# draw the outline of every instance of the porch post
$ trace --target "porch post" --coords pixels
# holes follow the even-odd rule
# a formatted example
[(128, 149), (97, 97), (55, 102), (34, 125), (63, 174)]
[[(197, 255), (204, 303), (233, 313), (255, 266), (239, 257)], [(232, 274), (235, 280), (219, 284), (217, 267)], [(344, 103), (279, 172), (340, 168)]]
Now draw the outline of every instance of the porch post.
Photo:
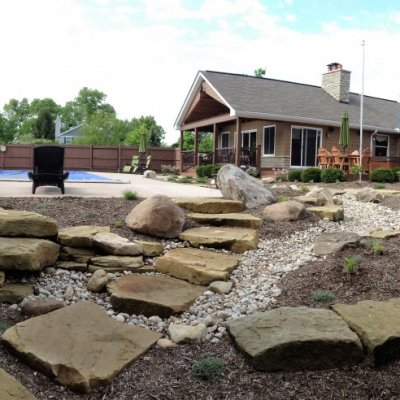
[(217, 161), (218, 163), (217, 155), (216, 153), (218, 144), (217, 129), (217, 125), (215, 122), (213, 125), (213, 135), (214, 133), (213, 142), (213, 159), (212, 161), (214, 165)]
[(180, 171), (183, 171), (183, 135), (184, 137), (183, 133), (184, 133), (181, 129), (180, 132), (180, 163)]
[(195, 165), (198, 165), (198, 129), (196, 126), (194, 133), (195, 134), (194, 141), (194, 161)]
[(235, 165), (239, 167), (240, 167), (241, 149), (241, 122), (240, 117), (237, 117), (236, 122), (236, 131), (235, 158)]

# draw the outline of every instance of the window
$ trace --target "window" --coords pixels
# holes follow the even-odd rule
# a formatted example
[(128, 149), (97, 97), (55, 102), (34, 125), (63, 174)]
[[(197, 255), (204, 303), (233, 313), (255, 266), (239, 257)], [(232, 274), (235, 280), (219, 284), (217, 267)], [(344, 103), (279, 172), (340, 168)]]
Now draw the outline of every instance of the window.
[(221, 148), (228, 148), (229, 146), (229, 132), (222, 132), (221, 135)]
[(257, 145), (257, 139), (256, 141), (257, 131), (255, 130), (253, 131), (243, 131), (242, 134), (242, 147), (245, 148), (255, 148)]
[(381, 157), (386, 157), (388, 156), (389, 142), (389, 137), (384, 135), (374, 135), (372, 141), (373, 139), (374, 147), (374, 156)]
[(264, 128), (263, 145), (263, 149), (264, 155), (274, 155), (275, 153), (275, 133), (276, 127), (274, 126), (265, 126)]

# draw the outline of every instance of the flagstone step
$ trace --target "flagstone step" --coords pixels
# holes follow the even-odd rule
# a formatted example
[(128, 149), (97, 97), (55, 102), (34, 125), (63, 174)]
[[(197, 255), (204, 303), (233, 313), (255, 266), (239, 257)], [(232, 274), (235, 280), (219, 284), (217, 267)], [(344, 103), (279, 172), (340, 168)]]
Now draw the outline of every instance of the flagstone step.
[(237, 266), (241, 257), (207, 250), (188, 248), (177, 248), (173, 249), (163, 256), (157, 259), (154, 265), (157, 271), (171, 275), (177, 278), (186, 280), (192, 283), (200, 285), (207, 285), (212, 282), (218, 280), (227, 280), (230, 274)]
[(172, 199), (176, 205), (194, 212), (201, 213), (219, 214), (222, 213), (232, 213), (241, 212), (243, 209), (243, 204), (241, 201), (225, 199), (221, 198), (212, 198), (190, 197), (180, 197), (178, 198), (174, 198)]
[(249, 250), (253, 250), (257, 248), (258, 242), (257, 231), (252, 229), (232, 227), (201, 227), (197, 228), (189, 229), (180, 234), (179, 239), (189, 241), (192, 246), (196, 247), (205, 246), (203, 247), (223, 248), (236, 253), (243, 253)]
[(202, 223), (219, 226), (223, 225), (241, 227), (254, 229), (258, 229), (262, 226), (262, 221), (261, 219), (250, 214), (242, 213), (207, 214), (205, 213), (188, 213), (186, 216), (187, 218), (197, 222)]
[(324, 205), (326, 206), (322, 206), (310, 207), (306, 209), (317, 216), (321, 219), (327, 219), (331, 221), (339, 221), (344, 219), (344, 210), (343, 206), (333, 205)]
[(1, 400), (36, 400), (36, 397), (29, 391), (19, 382), (15, 378), (8, 374), (5, 370), (0, 368), (0, 388)]

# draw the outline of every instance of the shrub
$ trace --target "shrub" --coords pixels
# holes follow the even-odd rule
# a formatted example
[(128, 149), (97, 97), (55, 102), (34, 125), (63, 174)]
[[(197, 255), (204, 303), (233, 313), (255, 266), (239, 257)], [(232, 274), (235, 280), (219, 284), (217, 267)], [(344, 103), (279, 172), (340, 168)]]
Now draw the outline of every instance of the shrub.
[(178, 177), (174, 175), (170, 175), (169, 177), (168, 175), (167, 181), (170, 182), (177, 182), (179, 178)]
[(386, 168), (377, 168), (370, 173), (370, 178), (371, 182), (385, 182), (392, 183), (396, 181), (397, 177), (395, 173), (392, 169)]
[(200, 184), (204, 184), (208, 183), (208, 178), (206, 177), (197, 177), (196, 179), (196, 183)]
[(374, 240), (372, 243), (372, 250), (374, 254), (378, 254), (380, 255), (384, 253), (384, 248), (381, 242)]
[(312, 168), (307, 168), (301, 171), (301, 181), (304, 182), (320, 182), (321, 180), (321, 171), (320, 169), (315, 167), (310, 167)]
[(185, 176), (181, 177), (178, 181), (180, 183), (187, 184), (191, 184), (193, 179), (191, 176)]
[(272, 169), (275, 175), (275, 179), (276, 181), (280, 181), (284, 182), (288, 181), (288, 170), (284, 168), (280, 169), (278, 168), (276, 169), (274, 168)]
[(124, 226), (124, 222), (121, 219), (117, 218), (116, 220), (115, 218), (114, 224), (116, 228), (122, 228)]
[(281, 195), (277, 197), (277, 202), (279, 203), (284, 202), (289, 200), (289, 198), (287, 196)]
[(362, 260), (363, 259), (359, 256), (351, 256), (347, 258), (345, 258), (345, 262), (344, 271), (345, 272), (349, 274), (353, 274), (357, 273), (358, 269), (357, 267)]
[(13, 325), (14, 324), (10, 322), (5, 320), (0, 320), (0, 334), (1, 334)]
[(206, 177), (211, 178), (213, 174), (214, 175), (217, 174), (221, 166), (217, 164), (205, 164), (207, 165), (202, 165), (196, 168), (196, 175), (199, 177)]
[(247, 167), (246, 173), (256, 178), (259, 177), (259, 170), (255, 167), (249, 167), (248, 169)]
[(392, 170), (396, 178), (396, 181), (400, 181), (400, 167), (394, 167), (396, 168), (392, 168)]
[(217, 382), (223, 375), (224, 371), (224, 365), (222, 361), (218, 358), (209, 356), (202, 359), (193, 363), (192, 368), (192, 375), (196, 378), (204, 380), (213, 383)]
[(380, 190), (385, 189), (385, 184), (383, 183), (375, 183), (373, 186), (374, 189), (376, 190)]
[(125, 200), (137, 200), (138, 196), (136, 191), (127, 190), (123, 192), (123, 196)]
[(350, 171), (351, 171), (352, 174), (358, 174), (363, 173), (364, 169), (365, 168), (361, 165), (356, 165), (352, 166)]
[(344, 181), (344, 171), (336, 168), (328, 168), (321, 170), (321, 181), (325, 183), (334, 183), (338, 181), (340, 182)]
[(317, 290), (312, 293), (312, 298), (314, 301), (321, 302), (332, 302), (336, 300), (336, 299), (335, 295), (331, 292), (327, 290)]
[(180, 171), (178, 167), (170, 165), (161, 165), (161, 173), (164, 175), (179, 175)]
[(307, 193), (311, 190), (310, 189), (308, 185), (301, 185), (300, 188), (301, 191), (305, 193)]
[(302, 171), (298, 169), (294, 169), (296, 170), (289, 170), (288, 173), (288, 180), (292, 182), (299, 181), (301, 181), (301, 175)]

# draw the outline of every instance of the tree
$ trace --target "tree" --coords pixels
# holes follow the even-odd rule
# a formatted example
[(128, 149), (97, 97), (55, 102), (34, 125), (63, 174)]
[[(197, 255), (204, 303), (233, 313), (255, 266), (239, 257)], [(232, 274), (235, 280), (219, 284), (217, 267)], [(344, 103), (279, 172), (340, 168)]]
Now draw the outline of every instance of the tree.
[[(213, 133), (207, 132), (200, 132), (198, 139), (198, 151), (204, 153), (213, 151)], [(183, 134), (183, 145), (182, 147), (183, 151), (194, 151), (194, 133), (186, 130)]]
[(157, 124), (153, 116), (141, 116), (139, 119), (135, 118), (129, 122), (130, 130), (126, 136), (125, 143), (132, 146), (138, 146), (140, 141), (140, 137), (143, 133), (147, 135), (147, 142), (148, 146), (153, 147), (159, 147), (162, 145), (165, 135), (165, 130), (161, 126)]
[(54, 140), (55, 136), (55, 121), (51, 112), (49, 109), (43, 109), (39, 111), (38, 117), (37, 117), (33, 126), (33, 136), (36, 138), (41, 138), (50, 140)]
[(254, 71), (254, 75), (257, 77), (264, 77), (266, 73), (266, 69), (264, 68), (259, 68), (255, 70)]

